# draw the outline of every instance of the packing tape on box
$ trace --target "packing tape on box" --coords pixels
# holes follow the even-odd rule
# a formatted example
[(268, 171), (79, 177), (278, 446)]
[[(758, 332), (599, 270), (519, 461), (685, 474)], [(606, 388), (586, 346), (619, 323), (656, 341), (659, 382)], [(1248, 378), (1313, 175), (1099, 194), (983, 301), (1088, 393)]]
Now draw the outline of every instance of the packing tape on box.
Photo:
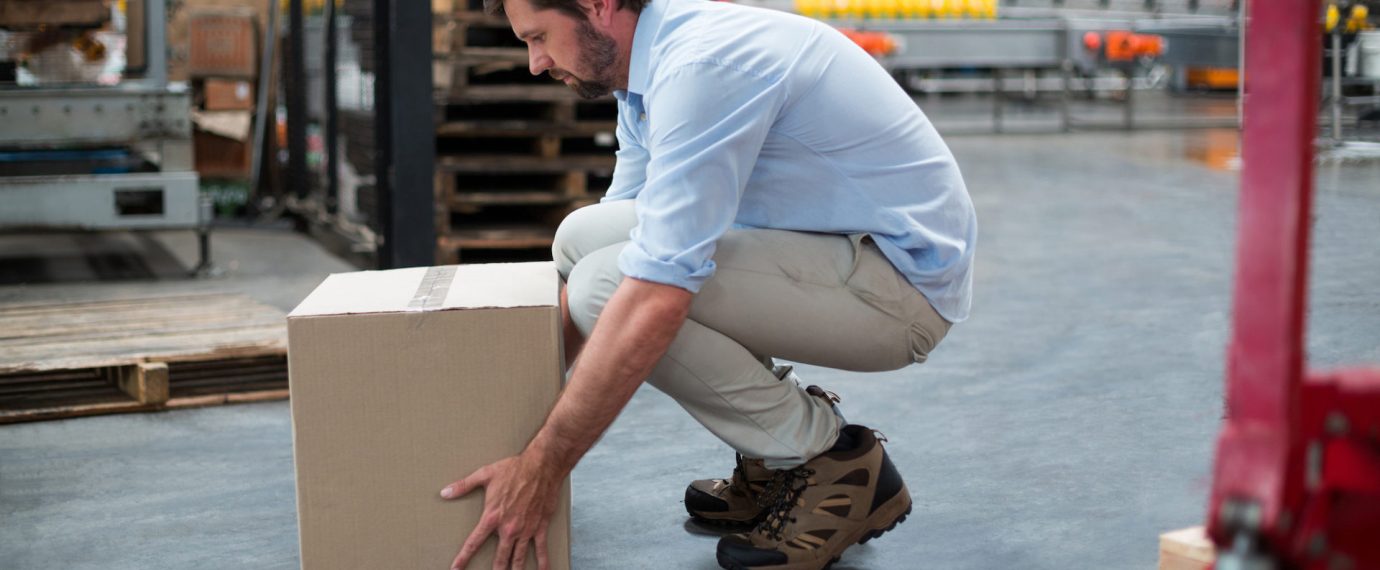
[(409, 312), (423, 312), (436, 310), (442, 307), (446, 299), (450, 286), (456, 275), (457, 265), (430, 267), (423, 277), (406, 309)]

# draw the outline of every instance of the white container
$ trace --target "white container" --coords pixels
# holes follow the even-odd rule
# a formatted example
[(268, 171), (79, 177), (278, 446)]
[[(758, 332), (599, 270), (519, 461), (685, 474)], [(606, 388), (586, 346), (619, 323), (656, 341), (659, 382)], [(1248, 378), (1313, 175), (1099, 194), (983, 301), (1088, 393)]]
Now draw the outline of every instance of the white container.
[(1374, 79), (1380, 79), (1380, 31), (1367, 31), (1359, 33), (1357, 43), (1359, 47), (1361, 67), (1359, 72), (1359, 76)]

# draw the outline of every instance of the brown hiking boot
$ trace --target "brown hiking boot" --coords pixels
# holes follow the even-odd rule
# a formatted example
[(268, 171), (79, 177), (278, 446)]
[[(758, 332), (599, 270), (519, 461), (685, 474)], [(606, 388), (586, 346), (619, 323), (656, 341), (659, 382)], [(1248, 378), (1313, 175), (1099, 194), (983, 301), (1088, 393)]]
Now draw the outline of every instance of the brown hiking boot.
[[(775, 472), (766, 468), (761, 459), (751, 459), (735, 454), (736, 465), (730, 479), (709, 479), (693, 481), (686, 489), (684, 502), (689, 515), (696, 520), (717, 526), (738, 527), (755, 525), (764, 509), (759, 500)], [(840, 401), (838, 396), (811, 384), (806, 390), (808, 394), (824, 399), (832, 406)], [(776, 366), (772, 372), (780, 379), (793, 378), (791, 366)]]
[(820, 570), (830, 567), (848, 547), (880, 536), (904, 520), (911, 510), (911, 498), (901, 478), (878, 439), (870, 429), (850, 424), (842, 430), (841, 440), (851, 440), (851, 446), (842, 444), (794, 469), (778, 471), (770, 485), (765, 498), (768, 505), (762, 519), (750, 533), (727, 535), (718, 542), (717, 559), (722, 567), (731, 570)]
[(757, 501), (776, 472), (765, 467), (762, 460), (745, 458), (735, 453), (736, 465), (730, 479), (718, 479), (696, 480), (687, 487), (685, 494), (685, 505), (688, 513), (696, 520), (718, 526), (744, 526), (755, 524), (762, 510)]

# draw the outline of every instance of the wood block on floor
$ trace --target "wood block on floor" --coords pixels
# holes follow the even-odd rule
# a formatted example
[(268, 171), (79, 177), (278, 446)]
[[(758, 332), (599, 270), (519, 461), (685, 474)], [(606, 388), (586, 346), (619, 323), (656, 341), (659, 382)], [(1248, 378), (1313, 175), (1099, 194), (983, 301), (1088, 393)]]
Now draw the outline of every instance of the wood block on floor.
[(1159, 570), (1210, 570), (1215, 560), (1215, 549), (1211, 540), (1206, 536), (1204, 527), (1199, 526), (1161, 534), (1160, 542)]

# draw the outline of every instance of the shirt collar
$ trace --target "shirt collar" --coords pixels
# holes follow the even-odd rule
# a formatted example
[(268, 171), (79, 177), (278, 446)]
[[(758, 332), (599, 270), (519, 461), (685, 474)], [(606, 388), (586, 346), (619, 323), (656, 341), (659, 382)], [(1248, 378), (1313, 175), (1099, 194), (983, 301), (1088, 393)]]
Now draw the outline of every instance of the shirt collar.
[(628, 87), (627, 91), (640, 95), (645, 93), (650, 74), (651, 56), (651, 49), (664, 18), (666, 5), (670, 0), (651, 0), (644, 8), (640, 14), (635, 30), (631, 49)]

